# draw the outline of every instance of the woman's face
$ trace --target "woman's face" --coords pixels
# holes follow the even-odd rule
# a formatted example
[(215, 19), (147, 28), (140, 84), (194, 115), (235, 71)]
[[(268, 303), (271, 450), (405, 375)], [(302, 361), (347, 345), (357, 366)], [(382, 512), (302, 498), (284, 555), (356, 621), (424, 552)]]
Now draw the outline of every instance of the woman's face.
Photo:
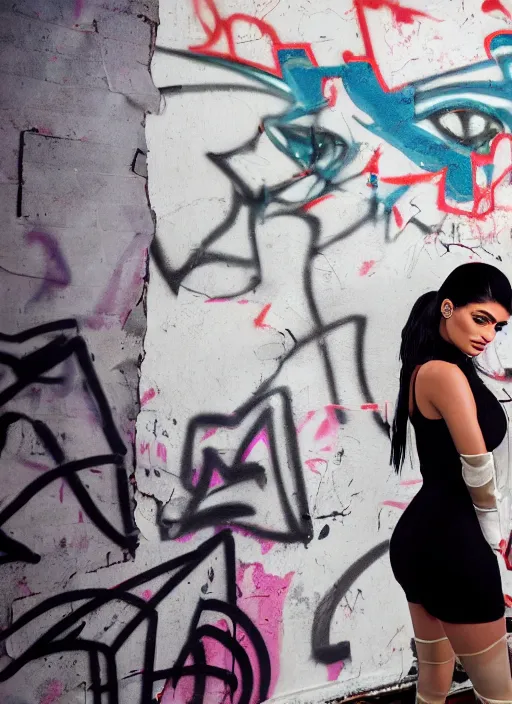
[(494, 340), (496, 335), (508, 322), (510, 315), (502, 305), (493, 301), (482, 303), (471, 303), (457, 309), (449, 299), (445, 299), (441, 306), (441, 335), (467, 355), (475, 357), (482, 353), (487, 345)]

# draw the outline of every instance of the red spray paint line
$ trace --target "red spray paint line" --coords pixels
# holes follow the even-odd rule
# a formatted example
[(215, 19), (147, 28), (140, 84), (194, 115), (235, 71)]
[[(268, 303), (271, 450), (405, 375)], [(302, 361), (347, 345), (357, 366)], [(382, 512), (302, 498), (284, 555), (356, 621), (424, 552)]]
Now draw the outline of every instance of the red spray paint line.
[(369, 260), (363, 262), (359, 270), (359, 275), (361, 276), (365, 276), (369, 273), (376, 263), (375, 260)]
[(208, 304), (215, 303), (221, 303), (228, 302), (232, 299), (226, 298), (210, 298), (204, 301), (204, 302)]
[(400, 482), (401, 487), (402, 486), (410, 486), (414, 485), (421, 484), (423, 483), (423, 479), (413, 479), (411, 480), (405, 480)]
[(512, 17), (509, 11), (503, 4), (500, 0), (486, 0), (482, 3), (481, 10), (485, 13), (500, 12), (504, 14), (508, 19), (512, 19)]
[(140, 402), (141, 407), (145, 405), (156, 396), (156, 392), (154, 388), (149, 388), (151, 389), (146, 390), (142, 396)]
[(379, 163), (382, 153), (380, 145), (374, 152), (372, 156), (364, 168), (362, 173), (366, 173), (378, 175), (379, 173)]
[(403, 217), (399, 210), (397, 206), (393, 206), (392, 210), (397, 227), (400, 228), (402, 227), (404, 222)]
[(257, 317), (254, 319), (254, 323), (255, 327), (260, 328), (267, 328), (269, 327), (264, 321), (271, 307), (271, 303), (267, 303)]
[(333, 194), (326, 194), (310, 201), (302, 206), (302, 211), (306, 212), (310, 210), (322, 202), (323, 202), (334, 197)]

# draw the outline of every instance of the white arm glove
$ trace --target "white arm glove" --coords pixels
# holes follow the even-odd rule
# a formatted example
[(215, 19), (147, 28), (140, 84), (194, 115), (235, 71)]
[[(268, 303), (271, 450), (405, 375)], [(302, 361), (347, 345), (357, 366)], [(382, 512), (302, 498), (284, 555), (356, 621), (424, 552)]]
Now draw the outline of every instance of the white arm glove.
[(471, 496), (476, 514), (485, 539), (494, 550), (499, 550), (501, 535), (499, 513), (497, 507), (497, 502), (500, 498), (496, 486), (494, 460), (492, 452), (476, 455), (461, 455), (462, 469), (463, 478)]

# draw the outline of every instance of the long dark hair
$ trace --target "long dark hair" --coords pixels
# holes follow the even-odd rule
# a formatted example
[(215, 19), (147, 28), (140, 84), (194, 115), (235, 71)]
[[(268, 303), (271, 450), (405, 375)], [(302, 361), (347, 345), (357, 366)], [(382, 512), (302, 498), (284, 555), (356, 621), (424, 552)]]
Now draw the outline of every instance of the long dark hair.
[(397, 404), (392, 427), (391, 454), (390, 462), (399, 474), (405, 458), (407, 424), (409, 415), (409, 398), (411, 377), (416, 367), (433, 358), (436, 347), (441, 340), (439, 328), (441, 317), (441, 304), (444, 299), (449, 299), (457, 309), (471, 303), (498, 302), (512, 315), (512, 291), (510, 283), (506, 276), (496, 267), (483, 263), (468, 263), (455, 268), (446, 279), (439, 290), (425, 293), (415, 303), (401, 334), (400, 356), (401, 366)]

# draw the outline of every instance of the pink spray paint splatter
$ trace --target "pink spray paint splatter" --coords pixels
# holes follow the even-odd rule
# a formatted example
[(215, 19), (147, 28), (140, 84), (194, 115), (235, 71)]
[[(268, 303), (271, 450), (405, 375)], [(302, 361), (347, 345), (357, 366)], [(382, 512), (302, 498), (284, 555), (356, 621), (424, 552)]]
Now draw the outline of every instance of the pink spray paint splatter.
[(212, 473), (211, 480), (210, 478), (209, 488), (213, 488), (219, 485), (223, 484), (223, 480), (217, 470), (214, 470)]
[(359, 270), (359, 275), (363, 277), (364, 276), (368, 275), (368, 274), (374, 266), (376, 262), (374, 261), (376, 260), (369, 260), (363, 262)]
[(143, 599), (146, 601), (148, 601), (151, 599), (152, 595), (152, 591), (148, 589), (147, 589), (142, 592), (141, 597)]
[(217, 432), (217, 428), (210, 428), (204, 433), (200, 440), (200, 442), (204, 442), (205, 441), (211, 437)]
[(329, 405), (325, 407), (326, 417), (319, 426), (314, 437), (315, 441), (326, 439), (333, 439), (337, 434), (339, 426), (339, 421), (335, 411), (340, 410), (344, 410), (341, 406), (333, 405)]
[(382, 502), (382, 505), (400, 509), (401, 510), (405, 510), (408, 506), (410, 502), (403, 502), (391, 500), (387, 500)]
[(83, 511), (79, 511), (78, 523), (84, 523)]
[(165, 464), (167, 461), (167, 451), (166, 447), (163, 443), (159, 442), (158, 441), (157, 448), (157, 457), (163, 461)]
[[(283, 577), (266, 573), (261, 562), (251, 564), (242, 564), (237, 571), (237, 582), (239, 593), (238, 605), (253, 622), (259, 630), (267, 647), (272, 665), (272, 672), (269, 694), (271, 698), (279, 678), (280, 664), (280, 649), (282, 637), (283, 617), (284, 604), (294, 573), (290, 572)], [(257, 673), (257, 663), (256, 654), (247, 648), (249, 658), (253, 667)], [(248, 643), (244, 637), (239, 640), (242, 646), (247, 647)], [(257, 704), (257, 690), (251, 702)]]
[(402, 486), (411, 486), (423, 483), (423, 479), (412, 479), (410, 480), (405, 480), (400, 482), (401, 487)]
[(63, 683), (53, 678), (48, 684), (46, 688), (46, 692), (40, 700), (39, 704), (54, 704), (62, 695), (64, 691)]
[(154, 388), (150, 388), (144, 392), (140, 400), (140, 403), (141, 407), (145, 405), (150, 401), (156, 396), (156, 392)]
[(327, 665), (327, 675), (328, 681), (335, 681), (338, 679), (339, 675), (342, 670), (344, 666), (343, 661), (338, 662)]
[(304, 428), (314, 416), (316, 412), (312, 410), (308, 412), (304, 418), (300, 421), (296, 427), (296, 430), (297, 434), (300, 434)]
[(317, 464), (327, 464), (326, 460), (322, 458), (313, 458), (305, 461), (306, 466), (314, 473), (319, 475), (321, 474), (316, 467)]
[[(275, 541), (265, 539), (254, 535), (252, 531), (241, 526), (232, 525), (229, 529), (233, 532), (255, 540), (260, 546), (262, 555), (266, 554), (276, 545)], [(218, 526), (215, 530), (215, 534), (225, 529), (225, 526)]]
[(147, 442), (141, 442), (139, 447), (139, 451), (142, 456), (145, 452), (147, 452), (149, 457), (150, 453), (150, 444)]
[(205, 300), (205, 303), (209, 304), (214, 303), (223, 303), (228, 302), (232, 299), (226, 298), (210, 298)]
[(252, 439), (243, 454), (241, 459), (244, 463), (249, 456), (256, 445), (261, 441), (268, 449), (269, 443), (268, 434), (266, 428), (262, 428)]

